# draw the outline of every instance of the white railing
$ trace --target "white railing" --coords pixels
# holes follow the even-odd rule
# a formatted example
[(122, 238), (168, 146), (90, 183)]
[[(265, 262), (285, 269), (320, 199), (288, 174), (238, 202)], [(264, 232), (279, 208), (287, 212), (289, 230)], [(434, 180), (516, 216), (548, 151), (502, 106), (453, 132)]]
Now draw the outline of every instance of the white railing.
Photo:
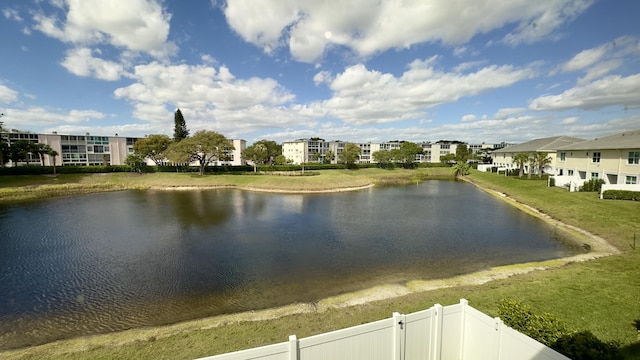
[(344, 360), (411, 360), (418, 359), (439, 360), (443, 359), (478, 360), (492, 359), (499, 360), (564, 360), (568, 358), (538, 342), (504, 325), (499, 318), (492, 318), (468, 305), (467, 300), (461, 299), (460, 303), (443, 307), (437, 304), (429, 309), (406, 315), (395, 313), (388, 319), (300, 339), (293, 334), (287, 342), (246, 350), (203, 358), (199, 360), (247, 360), (251, 359), (280, 360), (314, 360), (319, 359)]

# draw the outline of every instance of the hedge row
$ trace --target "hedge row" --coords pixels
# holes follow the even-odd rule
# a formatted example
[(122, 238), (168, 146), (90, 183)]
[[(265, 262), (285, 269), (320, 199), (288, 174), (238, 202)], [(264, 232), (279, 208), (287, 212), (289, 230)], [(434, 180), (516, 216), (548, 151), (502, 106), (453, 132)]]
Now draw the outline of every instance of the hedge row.
[(626, 200), (640, 201), (640, 192), (633, 191), (627, 190), (605, 190), (603, 193), (603, 199)]

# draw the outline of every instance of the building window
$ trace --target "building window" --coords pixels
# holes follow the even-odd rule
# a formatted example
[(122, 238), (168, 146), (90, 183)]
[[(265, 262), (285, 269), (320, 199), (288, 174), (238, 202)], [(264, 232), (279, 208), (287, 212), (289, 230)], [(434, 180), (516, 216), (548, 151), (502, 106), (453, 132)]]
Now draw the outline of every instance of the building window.
[(636, 164), (636, 165), (640, 163), (640, 151), (637, 151), (633, 152), (629, 152), (628, 159), (628, 164)]
[(592, 161), (594, 163), (600, 163), (601, 152), (593, 152)]
[(595, 172), (592, 172), (591, 175), (591, 180), (598, 180), (599, 178), (599, 173)]
[(568, 176), (573, 176), (574, 175), (574, 171), (572, 170), (568, 170)]
[(625, 184), (638, 184), (637, 180), (637, 176), (626, 176), (626, 179)]
[(566, 153), (564, 152), (560, 152), (560, 161), (565, 161), (566, 157)]

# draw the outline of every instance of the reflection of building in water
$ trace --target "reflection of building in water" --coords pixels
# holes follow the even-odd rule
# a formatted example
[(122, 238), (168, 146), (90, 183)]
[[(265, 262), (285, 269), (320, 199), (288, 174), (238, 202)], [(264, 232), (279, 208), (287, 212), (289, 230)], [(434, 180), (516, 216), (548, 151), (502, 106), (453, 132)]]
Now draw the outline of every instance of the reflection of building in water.
[(282, 196), (282, 209), (289, 212), (302, 213), (304, 208), (304, 195), (298, 194), (287, 194)]

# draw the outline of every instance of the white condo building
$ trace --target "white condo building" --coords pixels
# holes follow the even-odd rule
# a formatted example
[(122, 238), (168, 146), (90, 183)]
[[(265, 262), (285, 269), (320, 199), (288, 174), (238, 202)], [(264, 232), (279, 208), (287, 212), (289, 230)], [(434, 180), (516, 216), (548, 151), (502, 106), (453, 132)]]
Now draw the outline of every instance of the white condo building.
[[(110, 136), (95, 136), (88, 133), (84, 135), (62, 135), (55, 132), (51, 134), (36, 134), (13, 131), (1, 134), (10, 144), (22, 140), (48, 145), (59, 154), (56, 160), (56, 165), (69, 166), (114, 165), (124, 165), (126, 157), (134, 153), (133, 146), (138, 138), (134, 137)], [(234, 139), (231, 141), (235, 149), (230, 153), (231, 161), (214, 161), (209, 164), (213, 166), (224, 165), (245, 165), (241, 153), (246, 147), (246, 140)], [(41, 161), (36, 154), (29, 154), (29, 164), (40, 165)], [(53, 165), (51, 156), (45, 156), (44, 165), (49, 166)], [(10, 167), (16, 165), (10, 161), (5, 165)], [(148, 165), (155, 165), (152, 161), (148, 160)]]

